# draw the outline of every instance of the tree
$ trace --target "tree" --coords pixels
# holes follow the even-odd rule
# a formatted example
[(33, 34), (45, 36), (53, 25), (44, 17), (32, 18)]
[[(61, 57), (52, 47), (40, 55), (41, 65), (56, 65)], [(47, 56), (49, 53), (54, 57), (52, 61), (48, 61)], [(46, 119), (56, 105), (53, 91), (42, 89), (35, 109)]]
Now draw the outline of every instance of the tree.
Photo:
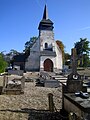
[(62, 52), (62, 58), (64, 62), (64, 49), (65, 47), (63, 43), (61, 42), (63, 41), (56, 40), (57, 45), (58, 45)]
[(4, 59), (8, 64), (10, 66), (13, 56), (20, 54), (17, 50), (11, 49), (9, 53), (8, 53), (4, 55), (3, 53)]
[(8, 64), (4, 59), (2, 53), (0, 53), (0, 73), (4, 72), (6, 67), (8, 66)]
[(9, 53), (9, 54), (15, 56), (13, 55), (18, 55), (19, 53), (17, 50), (11, 49)]
[(25, 49), (23, 50), (28, 56), (30, 53), (30, 49), (36, 41), (37, 39), (37, 37), (31, 37), (33, 38), (29, 38), (31, 39), (25, 43)]
[(70, 62), (71, 56), (69, 53), (64, 53), (64, 61), (65, 65), (66, 65), (70, 66)]
[(80, 41), (79, 41), (75, 43), (75, 47), (76, 49), (79, 62), (79, 66), (83, 66), (84, 67), (88, 66), (88, 62), (87, 62), (87, 66), (85, 63), (85, 62), (90, 60), (89, 59), (89, 53), (90, 49), (89, 44), (90, 43), (87, 39), (87, 38), (84, 39), (80, 38)]

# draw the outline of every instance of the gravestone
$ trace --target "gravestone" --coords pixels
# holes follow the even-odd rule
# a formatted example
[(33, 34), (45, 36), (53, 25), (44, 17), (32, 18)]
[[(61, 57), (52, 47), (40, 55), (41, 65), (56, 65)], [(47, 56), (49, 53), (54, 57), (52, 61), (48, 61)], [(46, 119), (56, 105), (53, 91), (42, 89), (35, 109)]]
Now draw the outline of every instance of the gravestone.
[(44, 87), (51, 88), (55, 88), (60, 87), (60, 84), (58, 80), (52, 79), (48, 79), (50, 80), (45, 80), (44, 83)]
[(76, 50), (74, 47), (72, 50), (71, 61), (72, 59), (72, 71), (70, 75), (68, 75), (67, 84), (66, 86), (63, 86), (62, 93), (62, 108), (68, 112), (68, 113), (72, 113), (70, 114), (69, 115), (69, 119), (71, 118), (73, 120), (82, 120), (80, 119), (90, 120), (90, 94), (86, 93), (86, 89), (84, 89), (83, 84), (83, 82), (80, 75), (77, 72), (77, 57)]
[(13, 76), (12, 78), (12, 75), (10, 79), (10, 76), (4, 76), (3, 83), (2, 95), (3, 94), (10, 94), (8, 95), (14, 94), (15, 95), (24, 93), (25, 81), (25, 77), (23, 76)]
[(72, 71), (70, 75), (68, 75), (67, 84), (67, 88), (68, 92), (74, 92), (81, 91), (82, 90), (83, 82), (82, 83), (81, 77), (77, 72), (77, 58), (76, 49), (74, 48), (72, 48), (72, 49), (71, 53), (72, 51), (71, 56), (71, 61)]

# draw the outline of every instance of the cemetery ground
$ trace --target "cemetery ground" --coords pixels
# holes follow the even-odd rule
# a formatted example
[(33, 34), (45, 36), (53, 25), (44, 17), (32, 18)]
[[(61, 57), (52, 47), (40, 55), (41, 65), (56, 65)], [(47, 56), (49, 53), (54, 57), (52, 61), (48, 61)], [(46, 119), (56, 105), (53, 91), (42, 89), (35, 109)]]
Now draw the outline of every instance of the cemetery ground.
[[(26, 75), (32, 80), (25, 82), (24, 94), (16, 95), (0, 95), (0, 120), (60, 120), (60, 114), (58, 114), (62, 108), (62, 87), (60, 84), (60, 87), (56, 88), (48, 88), (40, 86), (36, 86), (36, 84), (35, 79), (39, 76), (35, 75), (36, 76)], [(49, 111), (48, 96), (49, 93), (51, 93), (53, 94), (53, 98), (55, 109), (55, 113), (54, 111), (55, 116), (52, 117), (52, 115)], [(84, 75), (90, 76), (90, 69), (79, 69), (78, 72), (79, 74)], [(0, 76), (0, 85), (2, 84), (3, 76)], [(65, 119), (66, 120), (66, 117), (64, 115)], [(63, 118), (62, 120), (64, 120)]]
[[(44, 117), (43, 119), (43, 112), (45, 116), (48, 116), (49, 105), (48, 104), (48, 94), (51, 93), (53, 94), (53, 98), (55, 106), (58, 112), (61, 108), (62, 100), (61, 101), (62, 97), (61, 90), (62, 92), (61, 86), (57, 88), (48, 88), (37, 86), (36, 87), (36, 83), (34, 79), (35, 79), (33, 75), (32, 81), (30, 82), (25, 82), (24, 94), (16, 95), (0, 95), (0, 120), (42, 120), (46, 119), (48, 120), (48, 119)], [(0, 78), (0, 82), (2, 82), (2, 75)]]

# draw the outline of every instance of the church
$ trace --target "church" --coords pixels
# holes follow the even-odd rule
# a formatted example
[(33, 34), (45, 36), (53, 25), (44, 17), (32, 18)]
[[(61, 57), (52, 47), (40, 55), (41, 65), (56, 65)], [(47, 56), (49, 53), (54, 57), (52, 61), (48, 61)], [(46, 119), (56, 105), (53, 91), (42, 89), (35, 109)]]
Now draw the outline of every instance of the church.
[(42, 20), (40, 22), (38, 27), (39, 33), (38, 39), (36, 41), (33, 45), (31, 49), (30, 50), (30, 54), (26, 60), (25, 65), (25, 71), (43, 71), (54, 72), (58, 70), (61, 70), (62, 68), (62, 52), (58, 46), (55, 40), (54, 41), (53, 23), (48, 17), (48, 15), (47, 6), (45, 5), (43, 16)]

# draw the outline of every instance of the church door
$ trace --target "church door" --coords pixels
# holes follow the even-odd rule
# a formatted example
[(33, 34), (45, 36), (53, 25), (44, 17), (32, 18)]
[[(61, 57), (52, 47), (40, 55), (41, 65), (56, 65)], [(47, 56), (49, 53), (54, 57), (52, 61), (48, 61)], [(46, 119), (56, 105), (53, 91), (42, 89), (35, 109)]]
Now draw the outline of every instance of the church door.
[(53, 72), (53, 63), (50, 59), (46, 59), (44, 62), (44, 71)]

